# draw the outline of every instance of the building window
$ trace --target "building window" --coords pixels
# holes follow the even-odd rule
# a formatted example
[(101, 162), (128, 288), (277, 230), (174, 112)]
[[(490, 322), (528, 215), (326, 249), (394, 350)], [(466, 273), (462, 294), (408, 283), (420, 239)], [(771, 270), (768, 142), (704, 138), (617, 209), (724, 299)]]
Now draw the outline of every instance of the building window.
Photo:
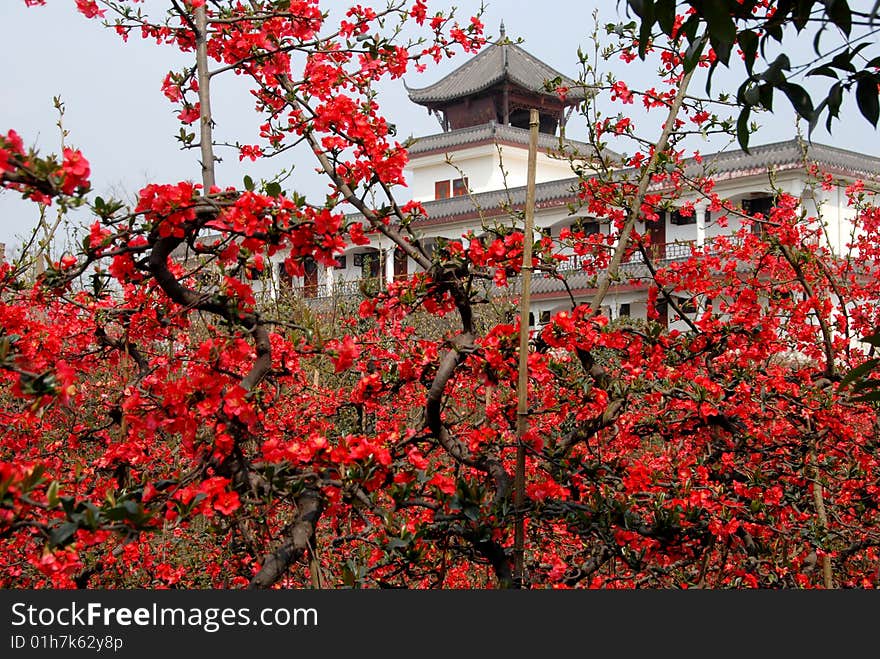
[(336, 263), (335, 267), (338, 269), (345, 269), (346, 267), (346, 255), (340, 255), (336, 257)]
[(435, 199), (445, 199), (450, 197), (450, 183), (449, 179), (444, 181), (439, 181), (435, 182)]
[(679, 210), (669, 212), (670, 223), (674, 225), (687, 225), (696, 224), (697, 220), (696, 211), (692, 210), (689, 215), (685, 215)]
[(408, 258), (405, 252), (398, 246), (394, 251), (393, 260), (394, 280), (406, 279), (408, 274)]
[[(769, 217), (771, 210), (775, 203), (775, 198), (769, 195), (748, 199), (742, 199), (742, 207), (745, 213), (753, 216), (759, 214), (765, 219)], [(751, 228), (754, 235), (763, 236), (765, 233), (765, 224), (761, 221), (753, 221)]]
[(422, 242), (422, 246), (425, 253), (429, 258), (433, 258), (438, 246), (436, 240), (429, 238)]
[(308, 256), (303, 259), (303, 296), (306, 298), (315, 298), (318, 294), (318, 267), (317, 263), (313, 257)]
[(456, 197), (459, 196), (465, 196), (468, 192), (468, 177), (460, 178), (453, 179), (452, 184), (452, 195)]
[(619, 306), (619, 317), (631, 317), (631, 309), (629, 303), (624, 303)]
[(540, 324), (546, 324), (550, 322), (551, 314), (550, 310), (544, 310), (540, 312)]
[(688, 299), (679, 299), (678, 304), (680, 311), (685, 314), (697, 314), (697, 308), (696, 299), (692, 297)]
[(591, 218), (577, 218), (573, 223), (571, 229), (572, 233), (582, 233), (586, 236), (597, 234), (600, 232), (599, 223)]
[(774, 204), (774, 198), (771, 196), (762, 196), (750, 199), (743, 199), (742, 203), (742, 207), (745, 212), (753, 215), (760, 213), (766, 218), (769, 214)]
[(378, 252), (370, 252), (361, 255), (361, 275), (363, 279), (378, 279), (380, 276), (380, 256)]
[(278, 268), (279, 282), (283, 285), (288, 287), (292, 286), (292, 277), (285, 266), (285, 262), (278, 263)]

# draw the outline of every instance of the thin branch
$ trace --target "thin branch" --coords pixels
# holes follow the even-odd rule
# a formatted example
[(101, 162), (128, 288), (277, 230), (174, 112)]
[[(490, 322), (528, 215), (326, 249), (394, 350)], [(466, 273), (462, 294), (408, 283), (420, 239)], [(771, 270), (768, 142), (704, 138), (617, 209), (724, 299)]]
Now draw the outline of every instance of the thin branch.
[(215, 173), (212, 130), (213, 122), (211, 108), (210, 85), (210, 75), (207, 56), (207, 22), (206, 7), (203, 5), (195, 9), (195, 26), (197, 70), (199, 87), (198, 91), (200, 107), (200, 141), (202, 176), (204, 188), (204, 194), (209, 194), (215, 185)]
[(593, 313), (598, 314), (602, 304), (610, 288), (612, 282), (619, 277), (620, 266), (629, 243), (631, 233), (641, 214), (641, 207), (652, 178), (652, 174), (661, 153), (665, 150), (675, 126), (678, 114), (685, 99), (688, 86), (696, 69), (692, 69), (683, 77), (669, 111), (662, 133), (648, 162), (642, 170), (636, 195), (632, 202), (627, 219), (621, 231), (618, 246), (607, 269), (601, 278), (599, 286), (590, 304)]

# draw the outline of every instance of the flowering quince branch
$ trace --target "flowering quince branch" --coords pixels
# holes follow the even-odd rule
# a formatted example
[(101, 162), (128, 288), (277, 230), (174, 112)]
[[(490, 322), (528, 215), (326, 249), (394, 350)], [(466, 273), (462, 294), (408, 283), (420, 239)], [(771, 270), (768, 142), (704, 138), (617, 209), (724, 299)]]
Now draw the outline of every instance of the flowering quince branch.
[(613, 280), (619, 277), (620, 266), (626, 253), (630, 237), (636, 222), (641, 218), (642, 207), (653, 172), (657, 164), (660, 154), (664, 152), (674, 129), (676, 121), (687, 93), (687, 89), (694, 71), (692, 70), (684, 74), (668, 113), (661, 135), (649, 160), (642, 166), (637, 191), (633, 199), (632, 206), (628, 211), (628, 218), (621, 231), (617, 248), (608, 267), (607, 273), (601, 278), (599, 286), (590, 304), (594, 312), (598, 312)]
[[(65, 255), (30, 285), (9, 264), (0, 264), (0, 423), (7, 429), (0, 451), (0, 584), (36, 587), (307, 587), (319, 581), (332, 586), (484, 587), (512, 585), (513, 514), (509, 475), (515, 462), (517, 326), (489, 313), (475, 281), (487, 279), (500, 291), (520, 272), (523, 233), (500, 222), (481, 239), (445, 241), (429, 254), (411, 229), (426, 209), (394, 201), (407, 156), (374, 102), (373, 83), (483, 42), (478, 17), (463, 26), (419, 0), (395, 3), (381, 11), (355, 5), (332, 27), (318, 0), (240, 3), (175, 0), (163, 21), (152, 21), (139, 2), (77, 2), (81, 14), (108, 22), (125, 39), (135, 33), (193, 55), (193, 66), (167, 76), (162, 88), (185, 126), (200, 121), (201, 183), (148, 184), (133, 207), (96, 197), (88, 203), (95, 217), (77, 255)], [(576, 227), (537, 243), (532, 266), (556, 277), (571, 249), (597, 290), (590, 300), (549, 318), (530, 351), (526, 566), (533, 587), (874, 587), (880, 557), (880, 499), (876, 409), (839, 376), (848, 368), (871, 369), (871, 355), (851, 341), (878, 324), (876, 281), (880, 259), (880, 217), (870, 185), (855, 181), (847, 191), (858, 228), (851, 239), (859, 259), (836, 257), (819, 239), (820, 230), (781, 189), (771, 212), (757, 216), (719, 198), (709, 177), (685, 177), (681, 140), (685, 118), (703, 125), (710, 100), (687, 97), (692, 71), (710, 64), (711, 52), (685, 72), (681, 42), (657, 36), (649, 48), (667, 72), (662, 84), (645, 92), (609, 82), (618, 104), (638, 96), (667, 117), (659, 141), (640, 137), (626, 116), (606, 119), (584, 106), (596, 142), (633, 139), (638, 153), (597, 171), (581, 167), (580, 200), (591, 216), (608, 221), (613, 233), (588, 235)], [(236, 140), (241, 157), (257, 159), (306, 143), (333, 187), (328, 202), (312, 203), (274, 183), (217, 186), (210, 79), (228, 71), (246, 75), (263, 121), (259, 135)], [(366, 244), (370, 233), (400, 249), (423, 270), (364, 300), (359, 309), (329, 319), (282, 295), (264, 307), (252, 287), (282, 254), (285, 274), (300, 277), (316, 262), (331, 267), (350, 244)], [(40, 203), (86, 204), (89, 164), (75, 148), (42, 158), (13, 132), (0, 136), (0, 184)], [(744, 228), (673, 262), (653, 258), (653, 245), (635, 229), (673, 204), (692, 187), (721, 221), (736, 220)], [(682, 316), (681, 300), (696, 301), (687, 333), (605, 317), (601, 304), (613, 285), (650, 285), (649, 315), (663, 298)], [(426, 32), (425, 41), (398, 42), (405, 19)], [(628, 280), (624, 262), (640, 252), (648, 274)], [(642, 47), (624, 30), (621, 55)], [(292, 70), (294, 53), (302, 54), (303, 71)]]

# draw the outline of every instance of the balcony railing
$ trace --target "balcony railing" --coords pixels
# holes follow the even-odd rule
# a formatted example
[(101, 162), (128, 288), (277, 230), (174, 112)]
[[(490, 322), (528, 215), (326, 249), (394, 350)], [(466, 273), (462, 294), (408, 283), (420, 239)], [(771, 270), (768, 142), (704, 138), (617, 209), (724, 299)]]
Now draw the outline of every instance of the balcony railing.
[[(322, 300), (330, 298), (346, 298), (369, 297), (377, 293), (384, 288), (384, 278), (380, 277), (337, 281), (331, 285), (326, 282), (302, 286), (286, 288), (294, 297), (307, 300)], [(691, 256), (696, 241), (679, 241), (649, 247), (649, 253), (655, 255), (651, 262), (658, 268), (671, 262), (683, 260)], [(592, 256), (573, 255), (557, 264), (557, 272), (567, 278), (583, 271), (583, 266), (593, 260)], [(634, 277), (648, 275), (648, 270), (641, 252), (635, 252), (620, 266), (627, 276)], [(708, 253), (714, 252), (709, 241), (702, 248)]]
[(300, 286), (287, 287), (285, 290), (296, 298), (309, 300), (313, 299), (317, 300), (335, 297), (364, 297), (377, 293), (384, 286), (382, 278), (365, 278), (361, 279), (336, 281), (332, 284), (325, 282)]
[[(691, 256), (695, 241), (680, 241), (652, 246), (648, 251), (653, 254), (652, 263), (659, 267), (669, 262), (683, 260)], [(557, 272), (564, 274), (581, 271), (584, 265), (593, 262), (592, 256), (573, 255), (567, 259), (558, 263)], [(646, 265), (641, 252), (635, 252), (620, 266), (624, 268), (634, 268)]]

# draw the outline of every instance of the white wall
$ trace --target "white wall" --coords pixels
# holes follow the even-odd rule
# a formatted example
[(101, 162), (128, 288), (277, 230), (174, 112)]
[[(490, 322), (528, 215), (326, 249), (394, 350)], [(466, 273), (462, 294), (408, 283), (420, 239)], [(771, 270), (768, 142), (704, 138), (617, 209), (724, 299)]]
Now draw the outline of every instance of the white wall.
[[(423, 202), (435, 199), (435, 182), (459, 178), (463, 175), (467, 177), (471, 192), (476, 193), (505, 189), (505, 171), (507, 188), (526, 186), (527, 180), (528, 149), (509, 145), (485, 144), (477, 147), (458, 150), (447, 154), (432, 154), (416, 158), (409, 163), (407, 180), (413, 200)], [(538, 183), (569, 178), (574, 175), (567, 160), (551, 157), (540, 151), (537, 156), (536, 179)]]

